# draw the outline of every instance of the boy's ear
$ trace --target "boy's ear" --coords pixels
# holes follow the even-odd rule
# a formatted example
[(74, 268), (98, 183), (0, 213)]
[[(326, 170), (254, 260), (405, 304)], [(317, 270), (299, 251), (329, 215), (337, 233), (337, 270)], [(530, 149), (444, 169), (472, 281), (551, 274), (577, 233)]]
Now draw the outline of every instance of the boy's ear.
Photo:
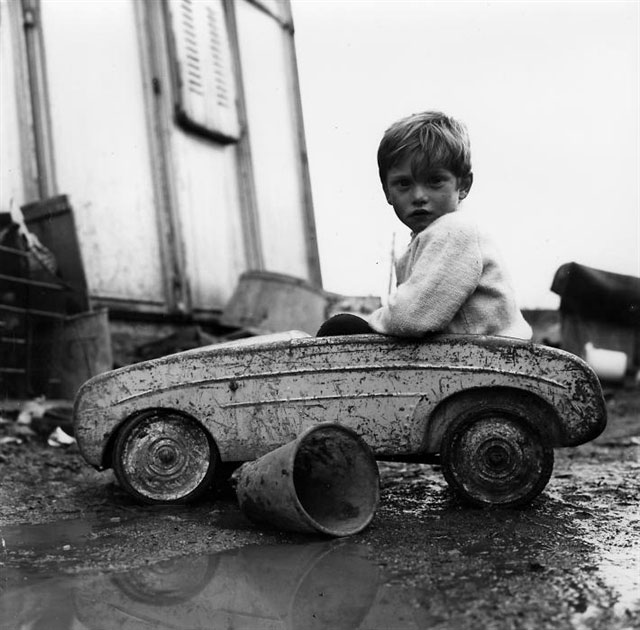
[(470, 173), (466, 176), (461, 178), (458, 189), (459, 193), (459, 200), (463, 200), (468, 194), (471, 188), (473, 181), (473, 173)]

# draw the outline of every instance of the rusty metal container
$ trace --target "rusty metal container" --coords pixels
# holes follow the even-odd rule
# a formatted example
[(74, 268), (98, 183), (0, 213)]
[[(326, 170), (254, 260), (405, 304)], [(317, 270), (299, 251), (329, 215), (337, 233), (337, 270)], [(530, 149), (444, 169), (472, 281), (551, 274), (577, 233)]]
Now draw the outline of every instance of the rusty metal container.
[(63, 324), (54, 342), (54, 357), (52, 369), (60, 382), (60, 388), (59, 397), (72, 400), (83, 383), (94, 376), (108, 371), (113, 368), (113, 360), (107, 308), (102, 308), (94, 311), (78, 314), (64, 319)]
[(364, 529), (372, 519), (379, 501), (379, 473), (373, 454), (365, 442), (352, 430), (334, 423), (322, 423), (303, 432), (298, 438), (252, 462), (245, 463), (233, 475), (240, 507), (251, 520), (287, 530), (336, 536), (344, 536), (354, 534)]
[(323, 290), (302, 279), (278, 273), (263, 271), (247, 271), (241, 275), (236, 288), (223, 313), (220, 322), (226, 325), (246, 328), (261, 334), (284, 331), (295, 329), (304, 331), (314, 335), (327, 316), (327, 297)]

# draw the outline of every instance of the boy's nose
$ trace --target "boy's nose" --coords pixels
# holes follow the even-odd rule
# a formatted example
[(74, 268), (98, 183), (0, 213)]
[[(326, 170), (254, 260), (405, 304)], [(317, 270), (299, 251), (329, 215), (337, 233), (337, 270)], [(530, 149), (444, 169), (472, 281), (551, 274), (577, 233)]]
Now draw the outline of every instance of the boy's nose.
[(426, 200), (428, 196), (427, 190), (426, 186), (422, 185), (423, 184), (415, 183), (413, 190), (413, 196), (414, 200), (419, 201)]

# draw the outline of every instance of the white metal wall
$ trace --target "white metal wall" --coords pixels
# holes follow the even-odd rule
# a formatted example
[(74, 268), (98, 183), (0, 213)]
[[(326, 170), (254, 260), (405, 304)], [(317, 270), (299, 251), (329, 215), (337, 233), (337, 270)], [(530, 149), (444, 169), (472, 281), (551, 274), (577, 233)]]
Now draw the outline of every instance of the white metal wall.
[[(290, 35), (279, 22), (287, 18), (286, 4), (272, 3), (278, 11), (272, 16), (247, 0), (233, 2), (238, 31), (239, 60), (242, 70), (247, 135), (237, 142), (200, 136), (179, 126), (172, 118), (173, 106), (166, 43), (156, 48), (150, 43), (164, 37), (160, 2), (137, 0), (40, 0), (42, 28), (49, 102), (43, 105), (49, 108), (56, 184), (50, 194), (67, 194), (73, 207), (90, 295), (136, 310), (164, 311), (186, 298), (185, 306), (196, 311), (223, 309), (250, 260), (267, 270), (311, 278), (304, 190)], [(21, 44), (10, 40), (21, 27), (19, 3), (12, 29), (7, 18), (7, 0), (1, 0), (2, 92), (2, 204), (15, 197), (17, 205), (35, 200), (33, 181), (30, 195), (25, 194), (24, 156), (20, 154), (19, 110), (15, 93), (14, 54)], [(28, 100), (28, 86), (24, 77), (22, 101)], [(187, 290), (177, 294), (173, 290), (182, 280)], [(146, 19), (152, 15), (155, 26), (147, 28)]]
[(241, 226), (235, 151), (235, 145), (220, 146), (211, 141), (186, 134), (175, 127), (173, 135), (178, 210), (184, 239), (187, 268), (192, 304), (195, 309), (222, 308), (232, 293), (240, 273), (245, 270), (245, 250)]
[(0, 212), (8, 212), (12, 204), (17, 208), (25, 202), (25, 191), (22, 179), (28, 175), (23, 170), (21, 151), (20, 124), (18, 108), (16, 73), (19, 69), (19, 63), (14, 53), (16, 49), (16, 44), (13, 40), (13, 34), (10, 24), (9, 8), (7, 0), (0, 0), (0, 93), (2, 97), (0, 101), (0, 140)]
[(165, 302), (151, 172), (143, 87), (133, 4), (129, 2), (106, 0), (79, 2), (71, 0), (42, 0), (42, 15), (51, 105), (51, 116), (59, 190), (69, 195), (75, 214), (84, 263), (91, 293), (98, 296), (161, 303)]
[(307, 259), (305, 226), (303, 216), (303, 193), (300, 172), (300, 160), (295, 108), (291, 86), (291, 69), (286, 40), (288, 36), (274, 19), (244, 0), (236, 3), (240, 50), (259, 217), (264, 263), (267, 270), (310, 278)]

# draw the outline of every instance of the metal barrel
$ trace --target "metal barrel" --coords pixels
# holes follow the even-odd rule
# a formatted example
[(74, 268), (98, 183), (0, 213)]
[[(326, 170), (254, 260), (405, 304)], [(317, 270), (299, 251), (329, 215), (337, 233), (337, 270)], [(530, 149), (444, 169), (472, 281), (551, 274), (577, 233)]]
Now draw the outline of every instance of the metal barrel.
[(286, 530), (335, 536), (344, 536), (354, 534), (364, 529), (372, 519), (379, 501), (379, 472), (372, 451), (362, 438), (350, 429), (336, 423), (322, 423), (309, 428), (294, 440), (254, 461), (243, 464), (234, 474), (237, 496), (241, 509), (254, 522), (267, 524)]

